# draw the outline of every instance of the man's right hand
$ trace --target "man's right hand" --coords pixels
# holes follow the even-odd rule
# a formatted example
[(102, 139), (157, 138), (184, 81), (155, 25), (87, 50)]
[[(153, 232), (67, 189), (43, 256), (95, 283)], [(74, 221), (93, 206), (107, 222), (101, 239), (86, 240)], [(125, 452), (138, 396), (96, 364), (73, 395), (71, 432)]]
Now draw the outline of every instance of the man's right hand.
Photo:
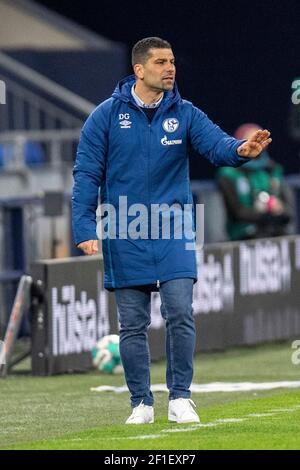
[(82, 242), (76, 246), (83, 251), (86, 255), (89, 255), (98, 254), (99, 250), (98, 245), (98, 240), (90, 240)]

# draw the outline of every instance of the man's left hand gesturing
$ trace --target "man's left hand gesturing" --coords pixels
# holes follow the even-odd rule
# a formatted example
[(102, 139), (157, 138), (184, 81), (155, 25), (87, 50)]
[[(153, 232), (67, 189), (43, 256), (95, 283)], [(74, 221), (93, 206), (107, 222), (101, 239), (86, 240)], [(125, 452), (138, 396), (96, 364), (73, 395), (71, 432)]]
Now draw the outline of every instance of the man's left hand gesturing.
[(270, 132), (267, 130), (257, 130), (248, 140), (238, 147), (237, 151), (238, 155), (242, 157), (255, 158), (259, 156), (268, 146), (272, 141), (270, 137)]

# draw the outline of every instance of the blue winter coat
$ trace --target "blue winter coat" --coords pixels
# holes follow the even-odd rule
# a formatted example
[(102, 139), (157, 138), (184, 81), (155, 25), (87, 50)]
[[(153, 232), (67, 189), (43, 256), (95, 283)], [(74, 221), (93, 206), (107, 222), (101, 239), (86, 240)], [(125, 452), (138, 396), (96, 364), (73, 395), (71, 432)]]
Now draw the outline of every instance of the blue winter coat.
[[(135, 79), (133, 75), (122, 80), (118, 85), (111, 98), (100, 104), (89, 117), (83, 127), (74, 168), (73, 213), (73, 228), (76, 245), (83, 241), (97, 239), (96, 230), (96, 214), (99, 186), (101, 203), (109, 203), (115, 207), (118, 221), (119, 196), (127, 196), (128, 205), (142, 203), (148, 208), (153, 204), (183, 205), (192, 203), (192, 196), (190, 188), (188, 146), (191, 145), (200, 154), (218, 166), (238, 166), (248, 160), (238, 156), (236, 149), (242, 142), (227, 135), (200, 110), (187, 101), (180, 98), (176, 85), (171, 92), (166, 92), (151, 124), (142, 109), (137, 106), (131, 94), (131, 89)], [(151, 284), (177, 278), (197, 278), (195, 251), (186, 249), (186, 238), (174, 239), (172, 230), (170, 240), (162, 237), (157, 239), (145, 238), (133, 239), (121, 237), (118, 224), (116, 236), (102, 241), (105, 273), (104, 287), (110, 290), (115, 288)], [(133, 220), (131, 215), (127, 223)]]

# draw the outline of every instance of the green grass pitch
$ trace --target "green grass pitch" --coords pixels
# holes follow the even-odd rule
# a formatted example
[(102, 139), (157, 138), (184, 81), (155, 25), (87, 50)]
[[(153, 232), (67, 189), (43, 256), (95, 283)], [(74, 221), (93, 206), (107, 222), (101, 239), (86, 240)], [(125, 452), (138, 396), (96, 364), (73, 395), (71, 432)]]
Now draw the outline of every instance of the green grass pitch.
[[(0, 449), (102, 449), (106, 450), (127, 449), (167, 450), (228, 449), (300, 449), (300, 390), (281, 389), (272, 391), (194, 394), (194, 399), (202, 424), (179, 425), (167, 422), (167, 393), (155, 393), (155, 409), (156, 419), (154, 424), (141, 426), (125, 426), (124, 422), (130, 413), (129, 394), (92, 393), (89, 388), (101, 385), (124, 385), (124, 377), (100, 375), (96, 371), (85, 375), (67, 375), (43, 378), (34, 378), (19, 372), (0, 381)], [(291, 342), (252, 348), (235, 349), (222, 353), (198, 354), (195, 360), (195, 383), (224, 382), (267, 382), (287, 380), (300, 380), (300, 367), (291, 363)], [(164, 362), (152, 365), (152, 383), (164, 383)]]

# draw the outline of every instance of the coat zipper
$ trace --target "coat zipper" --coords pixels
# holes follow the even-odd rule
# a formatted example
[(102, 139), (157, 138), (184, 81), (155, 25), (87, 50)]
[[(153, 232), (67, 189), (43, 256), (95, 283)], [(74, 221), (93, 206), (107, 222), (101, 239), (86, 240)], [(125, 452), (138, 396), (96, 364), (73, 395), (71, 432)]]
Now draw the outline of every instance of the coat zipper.
[[(150, 152), (151, 133), (151, 123), (148, 123), (149, 133), (149, 138), (148, 157), (148, 185), (149, 203), (151, 199), (150, 194), (151, 196), (150, 185), (150, 156), (151, 150)], [(157, 265), (156, 258), (155, 254), (154, 247), (151, 241), (151, 234), (150, 232), (150, 237), (151, 247), (153, 251), (153, 255), (155, 267), (155, 271), (157, 274)], [(160, 282), (158, 279), (156, 282), (156, 287), (159, 288), (160, 286)], [(150, 205), (150, 215), (151, 213), (151, 203)]]
[[(151, 131), (151, 123), (148, 122), (148, 126), (149, 132), (149, 142), (148, 161), (148, 187), (149, 201), (150, 199), (150, 151)], [(156, 274), (157, 272), (157, 264), (154, 250), (153, 245), (150, 246), (152, 246), (155, 268)], [(146, 115), (138, 106), (134, 105), (134, 107), (140, 111), (145, 117), (147, 120), (148, 121), (148, 117)], [(159, 290), (160, 286), (160, 281), (158, 278), (156, 281), (156, 286)], [(155, 119), (157, 116), (157, 112), (156, 114), (153, 119)]]

